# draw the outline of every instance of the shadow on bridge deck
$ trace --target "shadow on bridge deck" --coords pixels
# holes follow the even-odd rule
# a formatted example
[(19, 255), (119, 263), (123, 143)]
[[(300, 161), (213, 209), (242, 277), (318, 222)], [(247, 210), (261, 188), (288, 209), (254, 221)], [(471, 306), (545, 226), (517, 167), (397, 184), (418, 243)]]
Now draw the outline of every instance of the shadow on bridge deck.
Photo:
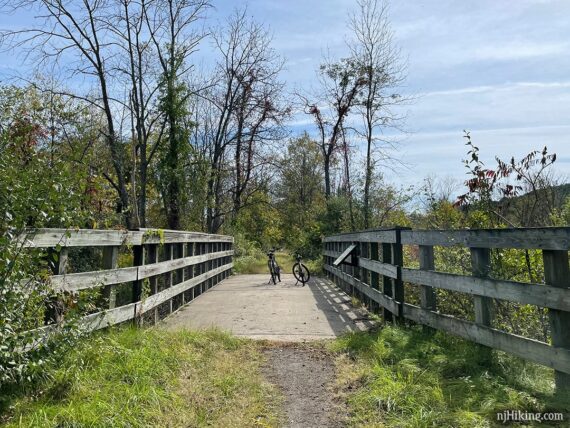
[(258, 339), (286, 341), (301, 341), (333, 338), (350, 331), (365, 330), (375, 325), (374, 321), (370, 320), (365, 310), (352, 308), (350, 297), (324, 278), (313, 278), (306, 287), (295, 286), (295, 279), (291, 274), (282, 276), (282, 282), (275, 285), (268, 285), (268, 275), (235, 275), (225, 280), (161, 323), (161, 328), (172, 330), (188, 328), (195, 329), (214, 327), (229, 331), (236, 335)]

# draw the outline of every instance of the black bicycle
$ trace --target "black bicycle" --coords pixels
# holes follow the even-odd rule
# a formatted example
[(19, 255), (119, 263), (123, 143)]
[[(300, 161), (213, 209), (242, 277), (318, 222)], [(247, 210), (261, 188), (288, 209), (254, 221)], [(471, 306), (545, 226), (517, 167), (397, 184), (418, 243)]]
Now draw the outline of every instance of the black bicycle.
[(269, 283), (273, 282), (273, 284), (276, 284), (278, 279), (279, 282), (281, 282), (280, 275), (280, 268), (277, 262), (275, 256), (273, 248), (272, 250), (271, 250), (267, 253), (268, 257), (268, 266), (271, 276)]
[(306, 266), (301, 262), (301, 256), (297, 254), (296, 258), (296, 262), (293, 266), (293, 274), (297, 281), (295, 285), (300, 282), (304, 286), (309, 281), (310, 277), (310, 272)]

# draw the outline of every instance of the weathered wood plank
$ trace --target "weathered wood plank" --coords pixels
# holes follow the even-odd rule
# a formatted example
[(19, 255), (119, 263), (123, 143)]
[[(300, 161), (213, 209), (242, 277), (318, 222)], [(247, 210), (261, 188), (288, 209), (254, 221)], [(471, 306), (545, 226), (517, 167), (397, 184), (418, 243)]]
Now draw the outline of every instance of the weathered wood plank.
[[(394, 289), (393, 297), (396, 301), (400, 303), (400, 309), (398, 317), (401, 322), (403, 319), (402, 309), (402, 305), (405, 301), (405, 289), (404, 284), (401, 278), (401, 273), (395, 277), (397, 278), (390, 278), (393, 283), (393, 291)], [(391, 263), (397, 266), (401, 269), (403, 265), (403, 248), (400, 243), (390, 244), (392, 254), (392, 258)]]
[(488, 327), (481, 326), (474, 323), (458, 319), (454, 317), (433, 312), (408, 304), (404, 304), (404, 316), (412, 321), (432, 327), (489, 347), (507, 352), (517, 356), (555, 369), (565, 373), (570, 373), (570, 349), (550, 346), (548, 344), (498, 330)]
[[(382, 275), (382, 289), (383, 295), (387, 296), (388, 298), (393, 299), (394, 293), (394, 289), (393, 278), (387, 275)], [(381, 257), (383, 263), (389, 265), (393, 265), (392, 252), (392, 244), (388, 243), (382, 243), (381, 246), (382, 250)], [(388, 310), (387, 308), (383, 308), (383, 318), (385, 322), (393, 322), (393, 312)]]
[(335, 235), (324, 238), (323, 242), (371, 242), (396, 243), (396, 230), (369, 230), (371, 231), (366, 231), (342, 234)]
[(145, 299), (142, 303), (142, 314), (165, 302), (171, 299), (175, 296), (191, 288), (198, 286), (216, 275), (232, 268), (234, 263), (229, 263), (207, 272), (171, 287), (168, 288), (160, 292)]
[(165, 290), (144, 300), (125, 305), (86, 316), (80, 322), (81, 327), (87, 331), (91, 331), (108, 327), (112, 325), (130, 320), (148, 311), (165, 302), (181, 292), (200, 284), (211, 277), (232, 267), (234, 263), (229, 263), (219, 268), (215, 271), (208, 272)]
[(386, 296), (379, 290), (374, 289), (363, 283), (350, 275), (331, 266), (325, 265), (324, 269), (342, 281), (346, 282), (387, 310), (394, 314), (398, 314), (398, 303), (391, 298)]
[[(420, 299), (422, 308), (434, 311), (436, 310), (436, 294), (434, 288), (431, 287), (419, 281), (420, 287)], [(419, 248), (419, 254), (420, 270), (425, 271), (431, 271), (435, 270), (435, 262), (433, 246), (427, 246), (421, 245)], [(404, 277), (403, 272), (402, 268), (402, 277)], [(404, 278), (403, 281), (407, 281)]]
[[(381, 275), (386, 276), (392, 278), (397, 278), (397, 267), (389, 263), (384, 263), (379, 261), (361, 257), (358, 257), (358, 267), (366, 269)], [(324, 251), (324, 255), (334, 258), (340, 257), (341, 253), (336, 251)]]
[(159, 234), (152, 233), (158, 231), (157, 229), (143, 228), (139, 228), (138, 231), (142, 232), (145, 239), (143, 243), (160, 243), (160, 235), (164, 235), (165, 243), (200, 242), (234, 242), (233, 236), (216, 234), (210, 234), (201, 232), (179, 231), (174, 230), (160, 229)]
[[(103, 269), (117, 269), (118, 263), (119, 246), (113, 246), (111, 247), (103, 247)], [(104, 296), (108, 302), (108, 307), (111, 309), (115, 308), (116, 302), (117, 291), (115, 285), (107, 285), (104, 290)]]
[(570, 288), (558, 288), (542, 284), (535, 284), (511, 281), (499, 280), (431, 271), (423, 271), (415, 269), (402, 268), (402, 277), (404, 281), (417, 284), (424, 284), (432, 287), (455, 291), (526, 304), (568, 311), (570, 307)]
[[(473, 276), (481, 278), (488, 278), (491, 270), (490, 249), (486, 248), (470, 248), (472, 271)], [(476, 323), (486, 326), (492, 326), (494, 315), (494, 305), (492, 299), (486, 296), (474, 295), (473, 298), (474, 303), (475, 319)]]
[(146, 230), (134, 231), (112, 230), (70, 229), (34, 229), (26, 232), (17, 239), (25, 247), (35, 247), (44, 248), (60, 246), (65, 247), (87, 247), (108, 246), (139, 245), (149, 243), (165, 243), (204, 242), (233, 242), (233, 237), (224, 235), (213, 235), (190, 232), (165, 232), (160, 234), (153, 234)]
[[(570, 286), (570, 273), (568, 251), (543, 251), (543, 260), (545, 276), (545, 282), (553, 286), (567, 291)], [(549, 320), (551, 332), (552, 345), (557, 347), (570, 348), (570, 312), (559, 310), (549, 310)], [(555, 372), (555, 378), (557, 393), (564, 393), (570, 391), (570, 372), (561, 370)]]
[(228, 256), (233, 255), (233, 250), (227, 250), (218, 252), (205, 254), (183, 258), (175, 259), (139, 267), (139, 278), (145, 278), (169, 272), (189, 266), (215, 259)]
[(98, 271), (78, 273), (54, 276), (50, 277), (51, 286), (56, 290), (69, 291), (77, 291), (98, 286), (118, 284), (137, 280), (137, 271), (138, 267), (131, 267), (114, 269)]
[(397, 266), (391, 264), (385, 263), (379, 261), (363, 258), (359, 258), (358, 263), (359, 267), (364, 268), (379, 274), (386, 277), (393, 278), (397, 278), (398, 270)]
[(23, 247), (38, 247), (43, 248), (60, 246), (63, 247), (85, 247), (108, 246), (135, 245), (140, 244), (141, 232), (134, 232), (114, 230), (99, 230), (79, 229), (75, 230), (69, 229), (36, 229), (25, 232), (18, 240), (23, 243)]
[(405, 245), (424, 245), (447, 246), (459, 245), (468, 247), (487, 248), (541, 249), (550, 250), (570, 250), (570, 227), (551, 227), (547, 228), (488, 229), (452, 230), (401, 230), (401, 242)]
[(89, 315), (81, 319), (79, 323), (81, 328), (88, 332), (104, 328), (127, 321), (135, 318), (138, 302), (135, 302), (108, 310)]
[(233, 255), (233, 250), (229, 250), (220, 252), (207, 254), (151, 264), (137, 267), (138, 266), (117, 269), (52, 276), (50, 279), (52, 287), (57, 290), (70, 291), (75, 291), (100, 286), (116, 284), (133, 281), (150, 277), (176, 269), (197, 264), (207, 260), (229, 256)]

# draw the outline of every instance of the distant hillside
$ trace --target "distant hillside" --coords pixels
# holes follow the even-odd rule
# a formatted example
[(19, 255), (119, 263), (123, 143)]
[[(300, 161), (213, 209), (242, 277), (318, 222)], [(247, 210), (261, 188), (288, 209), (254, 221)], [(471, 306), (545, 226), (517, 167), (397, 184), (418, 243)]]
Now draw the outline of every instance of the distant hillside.
[[(566, 183), (561, 185), (549, 187), (540, 191), (539, 194), (541, 198), (545, 196), (545, 193), (548, 193), (549, 198), (553, 200), (555, 208), (560, 208), (564, 203), (569, 196), (570, 198), (570, 183)], [(508, 199), (513, 203), (517, 204), (517, 201), (522, 201), (533, 196), (531, 192), (525, 194), (510, 198), (504, 198), (499, 201), (500, 204)]]
[(510, 198), (504, 198), (496, 203), (498, 210), (504, 218), (513, 225), (538, 226), (547, 226), (552, 224), (552, 214), (561, 209), (566, 201), (570, 196), (570, 183), (544, 188), (537, 192), (538, 201), (534, 194), (530, 192), (522, 195)]

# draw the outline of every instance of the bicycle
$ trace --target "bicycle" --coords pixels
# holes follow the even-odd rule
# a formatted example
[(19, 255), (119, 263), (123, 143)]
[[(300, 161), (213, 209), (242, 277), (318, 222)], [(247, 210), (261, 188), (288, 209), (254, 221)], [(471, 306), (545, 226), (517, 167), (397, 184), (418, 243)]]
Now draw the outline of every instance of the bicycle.
[(269, 285), (272, 281), (274, 285), (276, 284), (276, 280), (277, 278), (279, 282), (281, 282), (280, 273), (280, 268), (275, 258), (274, 250), (272, 249), (267, 253), (268, 257), (268, 266), (271, 276), (271, 277), (268, 283)]
[(301, 259), (301, 255), (296, 255), (296, 262), (293, 266), (293, 274), (297, 281), (295, 285), (301, 281), (303, 288), (310, 278), (310, 272), (306, 266), (302, 263)]

